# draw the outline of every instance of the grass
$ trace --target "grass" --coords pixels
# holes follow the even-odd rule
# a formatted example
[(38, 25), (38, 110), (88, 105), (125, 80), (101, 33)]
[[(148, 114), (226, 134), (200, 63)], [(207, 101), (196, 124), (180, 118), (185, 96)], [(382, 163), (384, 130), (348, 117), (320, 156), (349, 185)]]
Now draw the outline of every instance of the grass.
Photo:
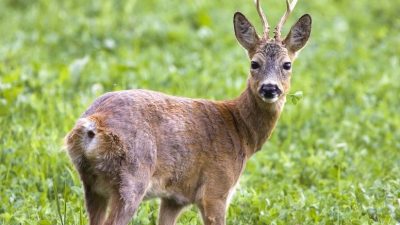
[[(0, 224), (87, 224), (80, 181), (62, 147), (64, 135), (71, 129), (76, 119), (95, 98), (106, 91), (136, 88), (145, 88), (182, 96), (215, 99), (226, 99), (236, 97), (245, 87), (249, 63), (244, 52), (235, 41), (232, 25), (233, 12), (240, 10), (260, 29), (261, 25), (251, 0), (225, 1), (153, 1), (124, 0), (103, 2), (99, 1), (2, 0), (0, 4), (0, 164)], [(314, 17), (311, 41), (294, 65), (291, 93), (303, 91), (303, 99), (296, 104), (287, 104), (272, 138), (248, 163), (228, 212), (227, 224), (400, 224), (400, 125), (399, 72), (400, 32), (399, 1), (368, 1), (321, 0), (317, 1), (300, 1), (285, 30), (302, 14), (309, 13)], [(156, 224), (158, 201), (142, 203), (132, 224)], [(263, 5), (271, 24), (276, 24), (284, 9), (284, 1), (264, 0)], [(191, 207), (180, 217), (179, 224), (201, 224), (196, 209)]]

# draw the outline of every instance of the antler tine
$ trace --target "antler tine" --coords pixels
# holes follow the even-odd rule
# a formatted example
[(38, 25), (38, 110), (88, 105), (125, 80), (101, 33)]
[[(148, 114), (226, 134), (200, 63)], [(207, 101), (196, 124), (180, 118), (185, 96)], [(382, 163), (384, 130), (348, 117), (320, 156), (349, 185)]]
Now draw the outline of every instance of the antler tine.
[(278, 24), (275, 28), (274, 34), (275, 32), (274, 39), (276, 40), (280, 40), (281, 36), (281, 31), (282, 27), (286, 21), (293, 10), (297, 2), (297, 0), (293, 0), (290, 4), (289, 1), (290, 0), (286, 0), (286, 2), (287, 8), (285, 13), (280, 20)]
[(262, 21), (263, 25), (263, 37), (268, 40), (269, 36), (269, 30), (270, 28), (265, 15), (259, 3), (260, 0), (255, 0), (256, 5), (257, 9), (257, 11)]

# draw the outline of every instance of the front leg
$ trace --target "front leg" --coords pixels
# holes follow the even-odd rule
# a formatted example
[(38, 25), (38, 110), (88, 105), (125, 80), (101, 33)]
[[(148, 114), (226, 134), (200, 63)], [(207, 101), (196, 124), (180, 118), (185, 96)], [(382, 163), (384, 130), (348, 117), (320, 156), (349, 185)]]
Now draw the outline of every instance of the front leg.
[(176, 223), (177, 218), (182, 210), (185, 206), (186, 205), (178, 204), (176, 201), (168, 199), (162, 199), (161, 202), (159, 216), (159, 221), (158, 225), (175, 225)]
[(205, 225), (225, 225), (226, 207), (227, 203), (225, 197), (215, 198), (211, 197), (207, 197), (205, 196), (198, 206), (201, 212), (202, 218)]

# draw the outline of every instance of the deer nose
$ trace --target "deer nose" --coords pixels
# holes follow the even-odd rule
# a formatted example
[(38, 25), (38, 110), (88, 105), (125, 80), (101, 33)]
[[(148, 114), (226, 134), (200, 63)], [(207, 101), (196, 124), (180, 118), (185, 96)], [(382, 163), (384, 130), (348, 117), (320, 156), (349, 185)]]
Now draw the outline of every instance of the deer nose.
[(283, 92), (279, 89), (278, 85), (274, 84), (263, 84), (260, 89), (259, 92), (261, 96), (267, 99), (271, 99), (279, 97), (282, 93)]

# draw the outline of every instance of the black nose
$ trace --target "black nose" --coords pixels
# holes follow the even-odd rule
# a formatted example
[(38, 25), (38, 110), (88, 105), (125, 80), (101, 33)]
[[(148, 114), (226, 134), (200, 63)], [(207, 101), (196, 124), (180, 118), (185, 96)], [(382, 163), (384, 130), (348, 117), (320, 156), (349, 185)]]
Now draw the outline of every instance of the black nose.
[(259, 91), (261, 96), (263, 96), (265, 98), (275, 98), (282, 94), (282, 92), (276, 84), (263, 84), (260, 89)]

